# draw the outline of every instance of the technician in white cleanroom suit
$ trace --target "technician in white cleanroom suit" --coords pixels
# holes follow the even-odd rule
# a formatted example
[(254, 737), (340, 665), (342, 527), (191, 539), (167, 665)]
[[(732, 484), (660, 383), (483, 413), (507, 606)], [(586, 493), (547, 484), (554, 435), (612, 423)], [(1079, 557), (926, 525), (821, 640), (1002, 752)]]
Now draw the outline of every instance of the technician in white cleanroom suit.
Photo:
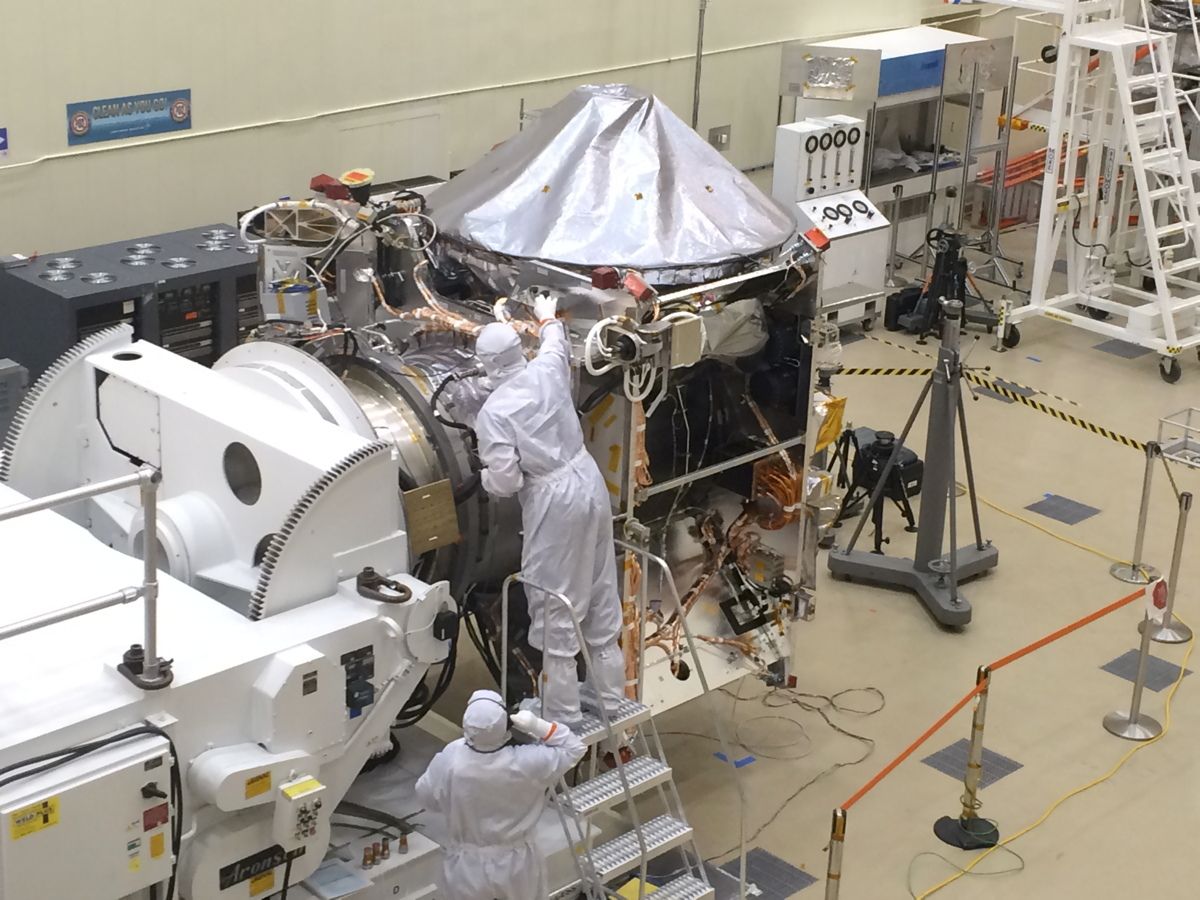
[[(617, 640), (623, 625), (616, 566), (609, 492), (601, 472), (584, 445), (584, 436), (571, 396), (570, 346), (564, 323), (555, 318), (557, 302), (544, 293), (535, 298), (534, 310), (541, 325), (541, 345), (536, 357), (527, 366), (519, 337), (511, 326), (499, 323), (487, 324), (477, 339), (476, 352), (494, 387), (476, 419), (482, 487), (493, 496), (519, 495), (523, 521), (522, 573), (530, 583), (565, 594), (576, 610), (592, 663), (589, 682), (607, 711), (615, 711), (624, 697), (624, 660)], [(581, 648), (569, 613), (558, 600), (526, 585), (531, 621), (529, 642), (543, 653), (542, 714), (551, 720), (575, 724), (581, 719), (580, 696), (575, 659)]]
[(446, 816), (448, 832), (442, 889), (447, 900), (536, 900), (547, 896), (545, 861), (529, 840), (546, 805), (546, 791), (585, 755), (586, 747), (566, 726), (549, 723), (526, 710), (511, 717), (513, 726), (540, 741), (535, 744), (508, 745), (509, 717), (498, 692), (482, 690), (472, 694), (462, 719), (464, 737), (452, 742), (436, 755), (416, 785), (418, 800), (428, 809)]

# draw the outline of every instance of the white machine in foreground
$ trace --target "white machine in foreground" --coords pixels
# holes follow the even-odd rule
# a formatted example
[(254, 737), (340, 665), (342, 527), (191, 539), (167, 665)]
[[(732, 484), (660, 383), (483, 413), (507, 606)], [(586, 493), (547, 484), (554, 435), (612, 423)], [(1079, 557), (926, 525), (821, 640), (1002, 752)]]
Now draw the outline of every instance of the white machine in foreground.
[[(326, 856), (333, 812), (368, 760), (391, 747), (390, 726), (431, 664), (444, 660), (457, 609), (445, 583), (430, 585), (411, 577), (393, 449), (258, 394), (229, 377), (132, 338), (124, 326), (93, 336), (59, 361), (33, 386), (13, 424), (0, 468), (0, 546), (4, 561), (0, 598), (0, 899), (5, 900), (110, 900), (154, 897), (217, 900), (271, 896), (309, 877)], [(416, 871), (388, 896), (431, 897), (436, 857), (413, 853)], [(59, 514), (26, 499), (81, 486), (83, 496), (125, 483), (127, 487), (71, 503)], [(134, 559), (145, 546), (164, 560), (162, 574)]]

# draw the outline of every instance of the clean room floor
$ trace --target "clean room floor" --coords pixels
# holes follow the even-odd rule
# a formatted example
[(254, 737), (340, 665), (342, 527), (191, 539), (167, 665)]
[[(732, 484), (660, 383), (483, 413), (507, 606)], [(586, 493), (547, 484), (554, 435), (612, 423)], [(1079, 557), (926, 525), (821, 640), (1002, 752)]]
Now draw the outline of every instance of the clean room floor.
[[(966, 405), (979, 494), (986, 501), (1027, 518), (1040, 529), (986, 505), (982, 507), (983, 534), (999, 547), (1000, 567), (963, 589), (975, 609), (972, 623), (959, 634), (939, 628), (913, 595), (830, 579), (821, 554), (817, 617), (798, 628), (793, 667), (800, 691), (823, 695), (869, 686), (882, 692), (887, 704), (874, 715), (803, 710), (752, 678), (712, 699), (755, 762), (738, 769), (749, 801), (740, 815), (751, 846), (763, 848), (819, 879), (795, 896), (822, 897), (831, 812), (973, 687), (977, 668), (1127, 594), (1132, 589), (1108, 575), (1109, 557), (1128, 558), (1132, 545), (1143, 472), (1143, 454), (1020, 405), (984, 396)], [(1198, 895), (1189, 849), (1200, 826), (1200, 688), (1188, 678), (1177, 692), (1168, 736), (1140, 751), (1110, 780), (1064, 803), (1044, 824), (1011, 845), (1019, 857), (999, 850), (977, 867), (979, 874), (1023, 866), (1021, 873), (962, 878), (935, 896), (980, 898), (1135, 897), (1187, 898)], [(1100, 725), (1106, 712), (1129, 706), (1131, 683), (1100, 668), (1137, 646), (1141, 606), (1136, 603), (996, 673), (990, 697), (985, 746), (1021, 766), (981, 792), (982, 815), (995, 820), (1005, 837), (1033, 823), (1055, 799), (1109, 771), (1135, 744), (1110, 736)], [(968, 365), (1079, 404), (1039, 395), (1045, 403), (1139, 440), (1155, 438), (1159, 418), (1200, 402), (1200, 360), (1183, 357), (1184, 376), (1175, 386), (1162, 382), (1153, 353), (1129, 360), (1093, 348), (1105, 338), (1042, 318), (1023, 323), (1020, 347), (998, 354), (986, 334), (970, 352)], [(923, 763), (924, 758), (969, 736), (969, 713), (964, 710), (857, 805), (849, 815), (841, 894), (843, 900), (905, 897), (922, 894), (975, 856), (940, 844), (930, 831), (935, 818), (958, 814), (962, 782)], [(710, 707), (701, 699), (655, 718), (705, 857), (737, 847), (740, 807), (730, 770), (717, 761)], [(922, 383), (919, 377), (841, 376), (834, 381), (835, 393), (848, 397), (847, 423), (900, 431)], [(880, 323), (868, 338), (845, 343), (845, 366), (925, 366), (912, 349), (935, 354), (935, 346), (885, 332)], [(1145, 557), (1165, 570), (1169, 563), (1178, 505), (1161, 467), (1156, 474)], [(1200, 522), (1193, 522), (1176, 607), (1200, 627)], [(1072, 526), (1023, 509), (1051, 493), (1099, 510)], [(913, 541), (891, 507), (886, 518), (890, 554), (910, 554)], [(874, 693), (854, 692), (841, 697), (844, 706), (870, 710), (880, 704)], [(1162, 721), (1167, 689), (1146, 692), (1144, 710)], [(1188, 647), (1151, 644), (1153, 657), (1181, 664)], [(1200, 473), (1172, 466), (1181, 490), (1200, 491)], [(1031, 230), (1007, 238), (1009, 253), (1029, 254)], [(969, 508), (964, 497), (959, 506), (960, 544), (970, 540)], [(920, 417), (910, 443), (923, 457), (925, 416)]]

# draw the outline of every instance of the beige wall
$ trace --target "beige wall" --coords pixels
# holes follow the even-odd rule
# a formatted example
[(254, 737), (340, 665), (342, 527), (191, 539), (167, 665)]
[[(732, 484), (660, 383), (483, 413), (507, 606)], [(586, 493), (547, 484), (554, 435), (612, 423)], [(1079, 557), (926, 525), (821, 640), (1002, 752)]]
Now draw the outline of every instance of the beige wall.
[[(68, 0), (49, 5), (28, 0), (5, 0), (0, 25), (0, 127), (8, 127), (11, 153), (0, 161), (0, 252), (47, 252), (233, 218), (234, 211), (278, 196), (303, 194), (311, 174), (368, 164), (384, 179), (461, 169), (515, 130), (521, 97), (531, 109), (551, 105), (576, 83), (627, 80), (657, 93), (686, 120), (690, 115), (697, 0), (341, 0), (214, 0), (193, 4), (124, 0), (120, 3)], [(771, 161), (780, 47), (785, 40), (916, 24), (923, 15), (947, 10), (936, 0), (710, 0), (700, 127), (732, 124), (731, 162), (746, 168)], [(140, 143), (114, 143), (67, 149), (66, 103), (180, 88), (193, 91), (193, 130)]]

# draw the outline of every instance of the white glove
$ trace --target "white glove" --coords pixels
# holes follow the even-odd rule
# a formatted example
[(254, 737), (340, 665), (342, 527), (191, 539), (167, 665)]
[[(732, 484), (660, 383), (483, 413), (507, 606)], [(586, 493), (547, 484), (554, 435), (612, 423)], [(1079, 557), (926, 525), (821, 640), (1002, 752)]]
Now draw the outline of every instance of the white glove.
[(557, 314), (558, 303), (555, 297), (547, 293), (541, 293), (535, 296), (533, 303), (534, 312), (539, 324), (544, 324), (555, 319)]
[(552, 723), (541, 718), (529, 710), (522, 710), (510, 716), (513, 727), (526, 734), (539, 740), (544, 740), (552, 734), (556, 726)]

